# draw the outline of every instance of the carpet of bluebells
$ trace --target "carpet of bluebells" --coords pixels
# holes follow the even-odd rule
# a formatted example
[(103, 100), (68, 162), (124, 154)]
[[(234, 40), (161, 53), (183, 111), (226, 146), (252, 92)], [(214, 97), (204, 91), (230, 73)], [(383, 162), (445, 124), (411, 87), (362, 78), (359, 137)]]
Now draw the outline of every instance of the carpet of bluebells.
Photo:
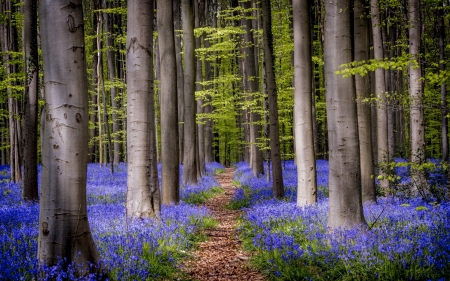
[[(245, 247), (255, 253), (253, 262), (274, 280), (450, 280), (450, 203), (400, 196), (379, 197), (376, 203), (365, 203), (364, 212), (369, 227), (330, 231), (327, 227), (328, 199), (328, 162), (320, 159), (317, 163), (318, 201), (316, 205), (301, 208), (296, 206), (296, 189), (297, 181), (296, 168), (291, 160), (284, 163), (283, 177), (287, 197), (283, 200), (275, 200), (272, 195), (271, 184), (267, 182), (264, 176), (258, 178), (254, 177), (247, 163), (236, 163), (235, 180), (240, 182), (241, 188), (236, 191), (232, 204), (244, 208), (245, 212), (240, 231)], [(408, 167), (400, 167), (395, 170), (400, 179), (399, 184), (408, 184)], [(439, 175), (432, 175), (429, 180), (436, 181)], [(446, 176), (439, 179), (446, 181)]]
[[(107, 269), (109, 277), (115, 280), (151, 280), (159, 278), (170, 279), (168, 267), (177, 268), (176, 258), (183, 256), (192, 245), (197, 232), (202, 229), (203, 224), (210, 216), (208, 210), (202, 207), (184, 203), (174, 206), (162, 206), (161, 222), (149, 219), (143, 220), (126, 220), (125, 209), (127, 170), (123, 164), (117, 167), (115, 173), (111, 175), (108, 167), (101, 167), (97, 164), (88, 164), (87, 196), (89, 220), (94, 239), (99, 250), (103, 265)], [(38, 220), (39, 204), (22, 202), (20, 185), (9, 182), (9, 167), (0, 165), (0, 280), (35, 280), (44, 279), (38, 271), (36, 256), (37, 250)], [(207, 165), (207, 174), (198, 185), (181, 187), (181, 200), (188, 199), (191, 195), (206, 192), (212, 188), (219, 186), (213, 175), (215, 170), (224, 168), (219, 163), (212, 163)], [(71, 280), (76, 279), (73, 275), (75, 271), (73, 267), (63, 270), (61, 265), (46, 269), (45, 280)]]

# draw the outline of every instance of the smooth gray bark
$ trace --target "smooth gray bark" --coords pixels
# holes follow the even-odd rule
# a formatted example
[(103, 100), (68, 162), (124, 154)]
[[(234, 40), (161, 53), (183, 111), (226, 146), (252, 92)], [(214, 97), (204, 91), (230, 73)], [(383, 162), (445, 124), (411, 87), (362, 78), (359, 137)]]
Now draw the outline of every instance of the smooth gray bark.
[[(384, 69), (379, 68), (375, 70), (375, 97), (377, 98), (376, 113), (376, 126), (377, 152), (377, 164), (380, 165), (386, 164), (390, 159), (388, 141), (388, 120), (387, 111), (386, 88)], [(374, 60), (380, 60), (384, 58), (383, 46), (381, 30), (380, 9), (378, 0), (371, 0), (372, 31), (374, 50)], [(389, 186), (389, 180), (383, 179), (379, 181), (381, 189), (386, 191)], [(384, 172), (379, 168), (378, 175), (385, 176)]]
[(193, 0), (182, 0), (182, 15), (183, 35), (184, 57), (184, 133), (183, 140), (184, 144), (183, 155), (183, 184), (197, 184), (197, 161), (196, 157), (198, 149), (196, 143), (197, 137), (196, 112), (195, 89), (195, 79), (196, 75), (195, 58), (194, 18), (193, 13)]
[[(425, 127), (424, 120), (423, 97), (420, 52), (420, 37), (421, 33), (419, 0), (409, 0), (408, 3), (409, 37), (409, 53), (413, 62), (410, 63), (409, 70), (409, 92), (411, 104), (410, 107), (410, 111), (411, 157), (411, 161), (417, 163), (422, 163), (425, 159)], [(412, 180), (417, 186), (422, 188), (426, 186), (427, 184), (422, 171), (418, 170), (412, 172)]]
[(93, 240), (89, 225), (86, 202), (86, 182), (88, 147), (88, 91), (84, 43), (83, 17), (82, 0), (61, 1), (41, 0), (39, 4), (40, 28), (43, 56), (45, 103), (41, 116), (42, 174), (40, 197), (39, 233), (38, 244), (38, 259), (40, 264), (55, 265), (59, 259), (65, 258), (66, 265), (72, 262), (86, 266), (80, 269), (80, 274), (86, 274), (84, 270), (89, 262), (96, 264), (100, 259)]
[(325, 1), (324, 46), (324, 55), (326, 106), (329, 141), (329, 201), (328, 226), (332, 229), (343, 227), (352, 227), (365, 223), (362, 204), (361, 191), (361, 178), (357, 112), (354, 77), (344, 78), (334, 72), (343, 64), (352, 62), (352, 29), (350, 17), (350, 0)]
[[(359, 140), (360, 146), (361, 174), (362, 196), (363, 202), (370, 201), (376, 201), (376, 190), (374, 176), (374, 164), (372, 150), (372, 134), (371, 129), (372, 125), (371, 116), (371, 106), (363, 101), (369, 99), (371, 94), (370, 89), (371, 85), (369, 75), (362, 76), (358, 74), (355, 77), (355, 82), (357, 102)], [(354, 37), (359, 39), (354, 40), (354, 61), (369, 61), (369, 22), (366, 16), (365, 1), (361, 0), (354, 0)]]
[[(117, 112), (118, 108), (118, 104), (116, 100), (117, 92), (116, 87), (112, 86), (110, 90), (112, 118), (112, 126), (113, 148), (113, 165), (119, 165), (121, 158), (121, 140), (119, 130), (119, 122)], [(106, 41), (107, 51), (106, 51), (109, 80), (112, 82), (114, 82), (116, 78), (115, 69), (116, 71), (115, 47), (113, 34), (113, 22), (112, 15), (108, 13), (104, 13), (105, 23)], [(104, 7), (111, 8), (111, 4), (105, 0), (104, 1)]]
[(317, 202), (317, 190), (316, 169), (314, 145), (313, 131), (312, 100), (312, 71), (311, 48), (310, 18), (308, 0), (293, 0), (293, 18), (294, 40), (294, 129), (295, 151), (298, 178), (297, 185), (297, 205), (301, 206), (313, 204)]
[(160, 55), (160, 68), (161, 74), (160, 83), (161, 95), (160, 99), (161, 117), (161, 151), (162, 173), (162, 204), (178, 204), (180, 199), (179, 188), (179, 147), (178, 126), (177, 93), (177, 74), (173, 23), (172, 4), (170, 1), (160, 0), (156, 3), (158, 8), (157, 17), (158, 40)]
[[(244, 43), (245, 41), (244, 50), (245, 55), (243, 68), (244, 84), (244, 91), (248, 92), (250, 100), (254, 100), (253, 95), (259, 92), (259, 80), (257, 75), (255, 57), (255, 51), (253, 31), (253, 20), (251, 19), (252, 13), (251, 9), (252, 7), (250, 0), (242, 3), (246, 18), (243, 19), (243, 25), (245, 26)], [(264, 173), (262, 152), (256, 143), (260, 141), (262, 128), (261, 123), (261, 117), (259, 113), (254, 110), (250, 110), (250, 123), (249, 127), (250, 135), (250, 157), (251, 161), (250, 165), (254, 176), (258, 176)], [(262, 106), (258, 102), (258, 107)]]
[(181, 0), (173, 0), (173, 11), (174, 31), (176, 59), (177, 73), (177, 86), (178, 108), (178, 113), (179, 141), (179, 151), (180, 163), (183, 164), (184, 150), (184, 85), (183, 64), (181, 42), (181, 36), (183, 29), (181, 22)]
[(284, 187), (282, 175), (280, 148), (280, 146), (278, 112), (277, 91), (274, 68), (273, 45), (273, 41), (271, 19), (271, 7), (270, 0), (262, 0), (262, 17), (263, 33), (264, 55), (264, 59), (265, 67), (269, 109), (270, 134), (270, 146), (272, 165), (272, 180), (274, 197), (279, 198), (284, 197)]
[[(156, 173), (157, 173), (156, 152), (155, 147), (150, 147), (150, 143), (155, 145), (154, 125), (153, 90), (153, 16), (154, 5), (153, 0), (128, 0), (127, 5), (127, 64), (127, 142), (128, 164), (127, 191), (127, 216), (132, 217), (152, 217), (159, 216), (160, 208), (160, 193)], [(152, 130), (152, 138), (149, 137)]]
[[(447, 110), (446, 87), (446, 83), (441, 84), (441, 127), (442, 149), (442, 160), (447, 161), (449, 157), (449, 148), (448, 127), (448, 121), (447, 116), (448, 110)], [(445, 71), (445, 26), (444, 17), (445, 15), (442, 7), (439, 11), (439, 56), (439, 71)], [(443, 8), (446, 6), (444, 3)]]

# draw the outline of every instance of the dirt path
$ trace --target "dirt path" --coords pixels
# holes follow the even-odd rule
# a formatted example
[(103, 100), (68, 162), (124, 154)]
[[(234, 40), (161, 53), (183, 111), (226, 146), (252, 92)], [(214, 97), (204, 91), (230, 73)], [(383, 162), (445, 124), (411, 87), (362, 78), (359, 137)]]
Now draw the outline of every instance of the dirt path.
[(236, 210), (230, 210), (226, 208), (227, 204), (231, 201), (236, 187), (232, 185), (232, 181), (234, 172), (234, 168), (226, 168), (224, 173), (219, 174), (216, 179), (225, 190), (223, 194), (207, 201), (204, 205), (212, 212), (212, 216), (219, 222), (217, 228), (204, 231), (208, 238), (208, 240), (199, 244), (197, 249), (192, 254), (192, 258), (186, 261), (184, 265), (184, 269), (192, 278), (192, 280), (258, 280), (266, 280), (263, 276), (255, 270), (251, 269), (247, 266), (248, 260), (246, 253), (241, 250), (241, 246), (236, 234), (237, 219), (241, 216), (242, 211)]

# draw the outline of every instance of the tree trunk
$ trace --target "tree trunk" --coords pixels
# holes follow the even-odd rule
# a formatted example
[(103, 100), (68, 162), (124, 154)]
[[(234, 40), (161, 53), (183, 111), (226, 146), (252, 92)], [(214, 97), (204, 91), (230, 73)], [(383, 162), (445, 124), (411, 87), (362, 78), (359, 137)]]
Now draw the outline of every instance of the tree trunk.
[[(374, 164), (372, 150), (372, 138), (371, 129), (372, 125), (371, 118), (371, 107), (363, 101), (370, 98), (370, 79), (369, 75), (360, 76), (358, 73), (355, 77), (355, 82), (357, 102), (358, 126), (360, 149), (362, 197), (362, 202), (371, 201), (376, 201), (376, 191), (375, 182), (373, 177), (374, 173)], [(359, 38), (354, 41), (354, 61), (369, 61), (369, 22), (366, 16), (365, 1), (361, 0), (355, 0), (354, 5), (354, 38)]]
[(172, 5), (171, 1), (159, 0), (157, 5), (158, 9), (157, 17), (158, 31), (158, 39), (160, 51), (160, 63), (161, 79), (160, 83), (161, 95), (161, 151), (162, 173), (162, 200), (163, 204), (178, 204), (180, 199), (179, 188), (179, 157), (177, 99), (177, 80), (175, 48), (173, 22)]
[(270, 0), (262, 0), (262, 11), (263, 15), (262, 19), (263, 31), (264, 57), (268, 98), (269, 107), (270, 137), (270, 143), (272, 166), (273, 193), (276, 198), (284, 198), (284, 187), (283, 183), (281, 162), (280, 147), (278, 113), (277, 90), (274, 69), (273, 44), (271, 17), (271, 7)]
[(88, 274), (84, 269), (88, 267), (88, 263), (96, 264), (100, 259), (92, 237), (87, 216), (86, 195), (86, 183), (88, 148), (88, 92), (85, 57), (82, 0), (60, 1), (41, 0), (39, 3), (40, 29), (43, 56), (45, 95), (45, 103), (41, 118), (42, 156), (42, 180), (40, 198), (39, 234), (38, 243), (38, 259), (41, 264), (56, 265), (63, 257), (66, 265), (74, 262), (83, 266), (79, 268), (79, 275)]
[[(256, 70), (257, 64), (255, 60), (255, 52), (253, 30), (253, 20), (249, 17), (253, 16), (251, 10), (252, 6), (250, 1), (242, 3), (246, 17), (243, 20), (243, 25), (245, 29), (244, 39), (245, 43), (244, 50), (245, 55), (243, 73), (245, 84), (244, 91), (249, 92), (250, 100), (254, 99), (254, 95), (259, 92), (259, 81)], [(264, 173), (262, 152), (256, 143), (261, 140), (261, 131), (262, 129), (260, 124), (261, 120), (260, 114), (254, 109), (250, 111), (250, 142), (251, 166), (254, 177)], [(257, 103), (256, 107), (261, 108), (260, 103)]]
[[(409, 30), (409, 53), (413, 61), (410, 63), (409, 70), (409, 91), (411, 103), (410, 112), (411, 145), (411, 162), (419, 164), (425, 160), (425, 130), (424, 121), (423, 100), (423, 96), (420, 53), (419, 55), (420, 45), (420, 7), (419, 0), (408, 0)], [(427, 184), (422, 171), (418, 170), (412, 172), (412, 182), (416, 184), (416, 187), (424, 188)]]
[[(197, 162), (198, 166), (197, 173), (198, 178), (201, 178), (202, 175), (206, 174), (205, 159), (205, 126), (203, 120), (197, 123), (197, 147), (198, 151), (197, 155), (198, 157)], [(202, 62), (199, 56), (196, 59), (196, 76), (195, 91), (202, 91), (203, 87), (201, 83), (203, 79), (203, 71)], [(195, 3), (194, 6), (195, 21), (194, 21), (196, 29), (204, 24), (204, 18), (203, 14), (204, 10), (203, 3)], [(199, 114), (203, 113), (204, 109), (203, 108), (204, 100), (200, 98), (197, 101), (197, 107), (196, 112)], [(195, 37), (195, 48), (201, 48), (201, 42), (204, 35)]]
[(38, 201), (38, 182), (37, 159), (37, 131), (38, 93), (39, 89), (38, 84), (38, 73), (39, 67), (38, 56), (37, 33), (37, 1), (24, 0), (24, 26), (23, 39), (25, 64), (26, 68), (25, 101), (25, 114), (23, 120), (24, 152), (23, 157), (23, 188), (22, 199), (29, 200)]
[(295, 150), (298, 177), (297, 188), (297, 205), (301, 206), (313, 204), (317, 202), (317, 190), (316, 169), (314, 145), (313, 131), (312, 100), (312, 71), (311, 48), (311, 37), (309, 21), (310, 20), (308, 0), (293, 0), (293, 18), (294, 40), (294, 73), (295, 78), (294, 85), (294, 128)]
[[(128, 0), (127, 5), (127, 56), (127, 138), (128, 168), (127, 187), (127, 216), (143, 218), (159, 216), (160, 208), (160, 194), (157, 180), (155, 176), (157, 169), (155, 147), (150, 147), (150, 144), (155, 144), (154, 127), (153, 88), (153, 22), (154, 6), (152, 0), (143, 1), (135, 0)], [(152, 139), (148, 136), (153, 132)]]
[[(448, 121), (447, 117), (448, 109), (447, 111), (446, 88), (446, 82), (441, 85), (441, 126), (442, 148), (442, 160), (448, 161), (449, 157), (449, 150), (448, 129)], [(439, 12), (439, 30), (438, 28), (439, 34), (439, 70), (443, 72), (445, 69), (445, 65), (444, 61), (445, 57), (445, 34), (444, 11), (445, 3), (442, 8), (438, 10)]]
[(325, 27), (324, 56), (326, 103), (326, 109), (328, 121), (329, 147), (329, 200), (328, 227), (333, 229), (341, 227), (352, 227), (365, 223), (362, 204), (361, 191), (361, 178), (357, 112), (354, 77), (344, 78), (335, 73), (341, 65), (352, 62), (352, 28), (350, 14), (350, 0), (345, 0), (325, 1)]
[(197, 152), (196, 137), (197, 133), (196, 126), (196, 112), (195, 89), (195, 47), (194, 28), (193, 5), (193, 0), (182, 0), (183, 43), (184, 49), (184, 131), (184, 135), (183, 140), (184, 144), (183, 155), (183, 184), (197, 184), (197, 169), (196, 156)]
[[(377, 148), (377, 164), (380, 165), (386, 164), (390, 159), (388, 143), (388, 124), (386, 92), (386, 86), (385, 82), (384, 69), (380, 68), (375, 70), (375, 96), (377, 97), (376, 116), (376, 124)], [(384, 58), (381, 28), (379, 1), (377, 0), (371, 0), (372, 28), (374, 51), (374, 60), (380, 60)], [(389, 187), (389, 181), (383, 178), (380, 182), (380, 188), (385, 192)], [(378, 174), (384, 177), (385, 173), (379, 168)]]
[[(121, 150), (121, 141), (119, 131), (119, 122), (117, 113), (118, 105), (116, 99), (117, 94), (116, 87), (112, 86), (110, 90), (112, 117), (113, 152), (113, 165), (119, 165), (121, 158), (120, 159)], [(114, 40), (112, 34), (113, 30), (112, 29), (113, 24), (111, 15), (107, 13), (104, 13), (105, 21), (105, 31), (107, 34), (106, 43), (107, 49), (106, 53), (107, 57), (107, 62), (109, 77), (110, 82), (114, 82), (116, 78), (115, 71), (115, 49)], [(108, 2), (104, 0), (104, 6), (106, 9)], [(108, 7), (111, 8), (111, 6)]]
[[(109, 128), (109, 120), (107, 110), (107, 101), (105, 88), (104, 81), (103, 58), (103, 54), (101, 51), (102, 48), (101, 39), (103, 36), (103, 16), (101, 12), (99, 12), (98, 33), (97, 47), (98, 53), (98, 76), (99, 80), (98, 81), (101, 86), (102, 97), (103, 101), (103, 121), (105, 126), (105, 130), (107, 139), (107, 149), (104, 149), (105, 153), (109, 152), (108, 159), (105, 154), (105, 165), (109, 160), (110, 164), (110, 170), (112, 175), (114, 171), (113, 154), (112, 147), (111, 136)], [(101, 124), (99, 121), (99, 127)], [(106, 142), (105, 145), (106, 148)]]
[(181, 45), (181, 36), (178, 31), (183, 30), (181, 22), (181, 15), (180, 11), (181, 7), (181, 0), (173, 0), (173, 16), (174, 26), (176, 33), (174, 33), (175, 43), (176, 60), (177, 74), (177, 86), (178, 108), (178, 127), (180, 140), (179, 141), (179, 151), (180, 163), (183, 164), (184, 150), (184, 84), (183, 65)]

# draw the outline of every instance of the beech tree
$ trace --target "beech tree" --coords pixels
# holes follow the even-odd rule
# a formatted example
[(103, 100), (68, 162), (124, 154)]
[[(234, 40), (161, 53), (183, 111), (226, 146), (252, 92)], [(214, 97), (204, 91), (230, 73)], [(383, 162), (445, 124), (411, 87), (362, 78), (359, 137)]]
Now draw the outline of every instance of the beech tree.
[(347, 227), (366, 223), (363, 212), (361, 193), (361, 177), (356, 98), (355, 91), (354, 77), (345, 78), (335, 73), (341, 65), (352, 62), (352, 29), (350, 15), (350, 0), (344, 0), (325, 1), (324, 38), (324, 56), (326, 103), (326, 108), (328, 120), (329, 148), (329, 201), (328, 226), (332, 228)]
[[(243, 1), (242, 6), (244, 9), (244, 17), (242, 20), (242, 24), (245, 29), (244, 40), (244, 55), (242, 71), (244, 84), (243, 83), (244, 92), (248, 95), (250, 100), (254, 100), (254, 95), (259, 92), (259, 80), (257, 74), (257, 64), (255, 60), (255, 51), (253, 29), (252, 10), (251, 12), (252, 5), (251, 1)], [(261, 121), (261, 115), (254, 109), (250, 109), (250, 122), (249, 126), (250, 136), (250, 157), (251, 161), (250, 165), (254, 176), (258, 176), (264, 173), (262, 151), (257, 145), (257, 143), (261, 137), (261, 133), (262, 127), (260, 123)]]
[[(376, 201), (376, 192), (375, 181), (373, 177), (374, 173), (374, 165), (372, 149), (372, 131), (371, 108), (369, 104), (364, 101), (370, 97), (370, 91), (371, 83), (369, 75), (355, 75), (355, 85), (357, 101), (358, 126), (360, 150), (361, 172), (362, 198), (363, 202), (368, 201)], [(354, 41), (354, 61), (369, 61), (369, 22), (366, 16), (366, 4), (364, 0), (354, 0), (354, 30), (353, 28), (354, 38), (359, 38)]]
[(183, 184), (197, 184), (197, 161), (196, 157), (198, 152), (197, 141), (196, 109), (195, 92), (196, 64), (195, 55), (194, 21), (193, 8), (194, 4), (192, 0), (182, 0), (182, 14), (183, 36), (184, 58), (184, 131), (183, 141), (184, 143), (183, 168)]
[(38, 250), (38, 259), (41, 264), (56, 265), (63, 257), (65, 264), (75, 263), (84, 266), (79, 268), (80, 274), (84, 274), (89, 262), (96, 264), (100, 259), (93, 240), (89, 225), (86, 203), (86, 182), (88, 147), (88, 97), (82, 0), (61, 1), (41, 0), (39, 4), (40, 30), (43, 58), (45, 104), (41, 115), (42, 175), (40, 197), (40, 204)]
[[(390, 159), (388, 143), (388, 120), (387, 111), (386, 88), (384, 69), (378, 67), (375, 71), (375, 83), (374, 87), (377, 100), (376, 111), (376, 137), (377, 141), (376, 162), (380, 165), (386, 164)], [(372, 31), (373, 40), (374, 48), (373, 46), (374, 58), (376, 60), (381, 60), (384, 58), (383, 49), (383, 44), (381, 30), (381, 20), (380, 9), (378, 0), (371, 0)], [(383, 178), (380, 182), (380, 187), (385, 191), (389, 186), (389, 181)], [(380, 168), (377, 173), (384, 177), (385, 175)]]
[(128, 0), (127, 5), (127, 68), (127, 145), (128, 161), (127, 194), (127, 215), (131, 217), (152, 217), (159, 216), (161, 201), (158, 180), (156, 154), (153, 81), (153, 29), (154, 7), (153, 0), (142, 1), (138, 0)]
[(158, 39), (160, 55), (160, 67), (161, 75), (160, 88), (161, 95), (160, 99), (161, 117), (161, 137), (162, 187), (162, 204), (178, 204), (180, 199), (179, 188), (179, 153), (177, 99), (177, 77), (174, 36), (172, 4), (170, 1), (160, 0), (157, 3), (157, 19)]
[(315, 203), (317, 200), (316, 167), (313, 134), (312, 99), (312, 71), (311, 48), (311, 37), (309, 21), (309, 9), (308, 0), (292, 0), (293, 10), (294, 48), (294, 66), (295, 70), (294, 85), (294, 122), (295, 150), (298, 179), (297, 188), (297, 205), (301, 206)]
[[(409, 53), (411, 57), (411, 60), (409, 68), (409, 93), (411, 102), (410, 115), (411, 141), (411, 161), (420, 164), (425, 160), (425, 130), (423, 106), (423, 96), (420, 52), (420, 28), (421, 30), (419, 0), (409, 0), (408, 3), (409, 37)], [(419, 186), (424, 188), (427, 184), (422, 171), (414, 169), (412, 176), (412, 180)]]
[(272, 162), (272, 173), (273, 193), (276, 198), (280, 198), (284, 197), (284, 187), (282, 175), (280, 148), (278, 113), (277, 90), (274, 69), (273, 44), (271, 17), (271, 7), (270, 0), (262, 0), (262, 17), (263, 33), (264, 55), (264, 60), (266, 75), (266, 83), (269, 108), (269, 116), (270, 128), (269, 132), (270, 138), (270, 155)]
[(38, 153), (37, 149), (38, 125), (38, 95), (39, 91), (38, 80), (39, 66), (37, 34), (37, 1), (24, 0), (24, 20), (23, 45), (26, 71), (25, 88), (25, 112), (23, 120), (23, 134), (24, 138), (23, 159), (23, 193), (22, 197), (26, 200), (38, 200), (38, 174), (37, 165)]

